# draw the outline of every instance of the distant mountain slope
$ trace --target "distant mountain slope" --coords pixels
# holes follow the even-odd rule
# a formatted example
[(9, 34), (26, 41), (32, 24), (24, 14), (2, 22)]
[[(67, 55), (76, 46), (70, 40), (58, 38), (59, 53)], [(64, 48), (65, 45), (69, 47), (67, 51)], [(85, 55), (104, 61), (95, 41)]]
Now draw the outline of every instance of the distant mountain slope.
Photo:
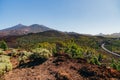
[(108, 37), (115, 38), (120, 38), (120, 32), (118, 33), (107, 34), (103, 34), (101, 33), (96, 36), (98, 36)]
[(109, 37), (120, 37), (120, 33), (114, 33), (110, 35), (106, 35)]
[(28, 26), (20, 24), (17, 25), (6, 29), (0, 30), (0, 36), (4, 36), (17, 35), (24, 35), (30, 33), (35, 33), (42, 32), (50, 30), (54, 30), (43, 25), (35, 24)]

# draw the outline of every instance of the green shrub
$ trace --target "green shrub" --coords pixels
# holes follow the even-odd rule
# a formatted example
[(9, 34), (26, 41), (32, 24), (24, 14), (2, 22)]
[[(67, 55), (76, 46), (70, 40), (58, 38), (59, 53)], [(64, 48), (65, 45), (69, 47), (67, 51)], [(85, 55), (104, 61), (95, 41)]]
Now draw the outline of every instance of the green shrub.
[(23, 51), (19, 52), (19, 59), (18, 57), (19, 61), (19, 65), (27, 62), (27, 61), (31, 61), (39, 59), (48, 59), (51, 55), (52, 57), (52, 53), (50, 53), (50, 51), (46, 49), (40, 48), (35, 48), (37, 49), (33, 49), (32, 52)]
[(10, 57), (9, 56), (1, 55), (0, 56), (0, 62), (9, 63), (10, 63)]
[(6, 63), (0, 63), (0, 75), (4, 74), (6, 72), (5, 67), (6, 69)]
[(74, 43), (70, 43), (67, 45), (67, 49), (66, 47), (65, 53), (67, 53), (73, 58), (79, 58), (83, 57), (83, 49), (76, 44)]
[(117, 69), (118, 70), (120, 71), (120, 64), (118, 64)]
[(4, 74), (4, 73), (9, 71), (12, 70), (12, 64), (10, 62), (10, 58), (9, 57), (4, 55), (0, 55), (0, 75)]
[(50, 53), (50, 51), (46, 49), (41, 48), (37, 48), (32, 50), (33, 53), (30, 58), (33, 59), (43, 58), (48, 59), (51, 55), (52, 57), (52, 53)]
[(120, 71), (120, 60), (116, 61), (115, 59), (112, 59), (110, 66), (115, 69)]
[(12, 70), (12, 64), (10, 63), (0, 63), (0, 75), (4, 74), (4, 73)]
[(43, 48), (48, 49), (52, 54), (56, 48), (56, 44), (54, 43), (42, 42), (44, 43), (40, 43), (36, 45), (36, 48)]
[(103, 56), (104, 55), (100, 54), (98, 56), (98, 61), (102, 61), (103, 60)]
[(24, 51), (20, 51), (19, 54), (19, 59), (18, 57), (19, 61), (20, 64), (25, 63), (25, 61), (29, 60), (29, 56), (30, 57), (32, 53), (30, 52)]
[(95, 56), (94, 55), (90, 61), (90, 63), (98, 65), (101, 65), (101, 63), (99, 62), (97, 57)]
[(114, 63), (110, 65), (112, 66), (111, 67), (115, 69), (117, 69), (117, 65), (118, 64)]
[(19, 54), (17, 49), (12, 49), (11, 54), (12, 57), (17, 57), (18, 55)]
[(8, 48), (7, 43), (4, 41), (0, 41), (0, 48), (4, 49), (2, 50), (7, 50)]
[(85, 59), (89, 62), (93, 57), (94, 54), (95, 56), (96, 52), (94, 49), (87, 47), (83, 47), (83, 52), (84, 54), (83, 55)]
[(56, 50), (52, 51), (55, 53), (57, 53), (61, 54), (65, 53), (65, 48), (66, 50), (67, 44), (65, 42), (61, 41), (57, 41), (56, 43), (55, 41), (56, 46)]
[(12, 64), (10, 63), (6, 63), (6, 71), (11, 71), (12, 69)]
[(4, 53), (3, 49), (0, 49), (0, 55), (4, 54), (5, 52)]

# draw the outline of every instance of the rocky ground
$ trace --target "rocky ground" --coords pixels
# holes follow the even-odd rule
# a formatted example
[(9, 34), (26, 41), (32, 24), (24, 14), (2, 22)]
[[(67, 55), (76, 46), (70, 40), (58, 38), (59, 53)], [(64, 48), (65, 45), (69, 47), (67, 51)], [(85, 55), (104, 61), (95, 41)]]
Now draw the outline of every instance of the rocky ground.
[[(63, 55), (65, 56), (61, 55), (63, 56), (52, 57), (46, 61), (40, 64), (39, 64), (32, 66), (26, 66), (30, 64), (29, 63), (24, 65), (24, 67), (20, 68), (16, 68), (11, 71), (7, 73), (3, 76), (4, 80), (120, 80), (120, 72), (117, 71), (113, 69), (107, 68), (103, 66), (99, 66), (90, 64), (88, 64), (86, 60), (82, 59), (72, 59), (67, 56)], [(14, 63), (14, 65), (16, 64), (18, 63)]]

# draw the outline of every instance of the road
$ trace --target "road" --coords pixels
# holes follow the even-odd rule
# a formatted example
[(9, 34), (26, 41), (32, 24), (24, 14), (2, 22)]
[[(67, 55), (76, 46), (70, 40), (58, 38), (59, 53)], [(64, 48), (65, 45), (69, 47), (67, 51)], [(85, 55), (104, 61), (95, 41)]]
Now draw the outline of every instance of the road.
[(119, 57), (120, 57), (120, 55), (109, 50), (104, 47), (105, 43), (104, 43), (101, 45), (102, 49), (103, 49), (107, 52)]

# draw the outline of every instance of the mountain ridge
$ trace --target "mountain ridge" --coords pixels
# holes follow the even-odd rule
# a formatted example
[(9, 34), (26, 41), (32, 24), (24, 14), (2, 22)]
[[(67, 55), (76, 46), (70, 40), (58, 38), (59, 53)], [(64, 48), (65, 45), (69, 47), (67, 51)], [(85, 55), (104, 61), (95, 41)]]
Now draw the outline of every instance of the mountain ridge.
[(96, 36), (108, 37), (115, 38), (120, 38), (120, 32), (117, 33), (107, 34), (105, 34), (101, 33)]
[(0, 30), (0, 36), (7, 36), (20, 35), (25, 35), (29, 33), (35, 33), (42, 32), (50, 30), (54, 30), (51, 28), (47, 27), (43, 25), (35, 24), (31, 24), (33, 25), (28, 26), (21, 24), (17, 24), (19, 25), (16, 25), (12, 27)]

